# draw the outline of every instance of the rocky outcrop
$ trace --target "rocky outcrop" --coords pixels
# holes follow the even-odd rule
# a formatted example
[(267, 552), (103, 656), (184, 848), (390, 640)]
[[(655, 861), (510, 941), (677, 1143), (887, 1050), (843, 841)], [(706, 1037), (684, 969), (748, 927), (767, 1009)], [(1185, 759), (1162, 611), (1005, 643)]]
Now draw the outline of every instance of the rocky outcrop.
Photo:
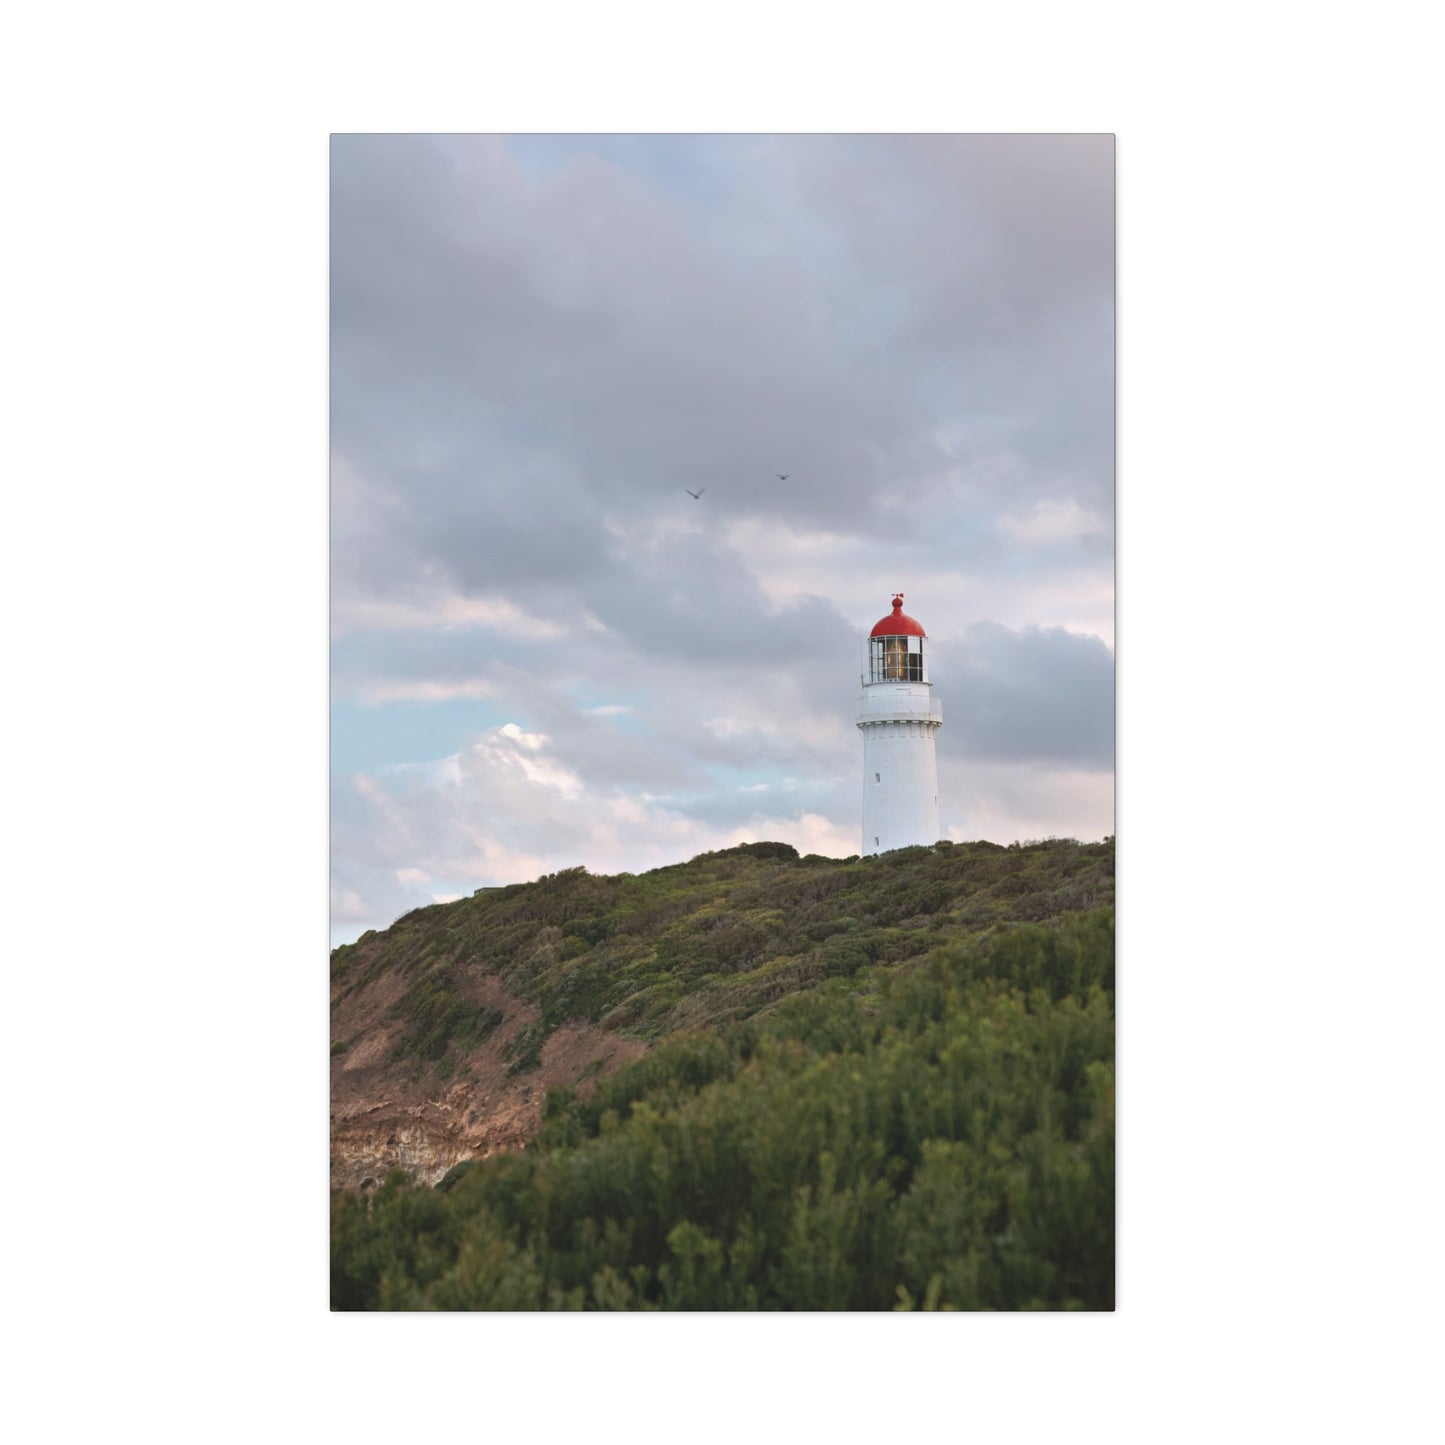
[(407, 986), (392, 972), (366, 983), (336, 989), (331, 1037), (346, 1047), (331, 1058), (331, 1187), (363, 1190), (380, 1184), (392, 1168), (402, 1167), (422, 1183), (435, 1184), (457, 1163), (507, 1149), (523, 1149), (538, 1131), (546, 1089), (569, 1084), (585, 1093), (602, 1074), (643, 1053), (645, 1045), (594, 1024), (579, 1022), (562, 1024), (545, 1039), (537, 1066), (509, 1076), (512, 1042), (541, 1016), (536, 1007), (509, 993), (477, 964), (456, 965), (456, 986), (466, 998), (502, 1015), (502, 1021), (483, 1043), (448, 1060), (453, 1071), (444, 1079), (433, 1062), (393, 1058), (404, 1027), (393, 1013)]

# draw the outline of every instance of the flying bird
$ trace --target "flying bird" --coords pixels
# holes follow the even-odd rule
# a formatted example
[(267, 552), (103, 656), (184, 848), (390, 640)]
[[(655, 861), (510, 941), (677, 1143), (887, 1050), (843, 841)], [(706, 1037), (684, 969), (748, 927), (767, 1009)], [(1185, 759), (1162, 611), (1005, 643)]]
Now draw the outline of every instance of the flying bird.
[(779, 480), (787, 480), (789, 474), (777, 474)]
[(705, 487), (696, 492), (694, 492), (685, 488), (689, 496), (693, 497), (696, 500), (700, 499), (701, 495), (705, 492), (706, 488)]

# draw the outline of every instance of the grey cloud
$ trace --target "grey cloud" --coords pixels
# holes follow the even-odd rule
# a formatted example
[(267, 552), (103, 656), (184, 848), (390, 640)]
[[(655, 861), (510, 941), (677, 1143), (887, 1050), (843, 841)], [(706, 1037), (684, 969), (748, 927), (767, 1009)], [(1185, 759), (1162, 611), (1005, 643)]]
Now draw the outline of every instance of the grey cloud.
[[(1112, 568), (1112, 142), (1098, 137), (748, 137), (611, 138), (337, 137), (332, 146), (332, 577), (338, 617), (449, 593), (508, 601), (561, 635), (492, 628), (343, 628), (332, 649), (337, 695), (364, 695), (381, 680), (464, 690), (485, 684), (521, 725), (548, 733), (558, 756), (590, 789), (677, 794), (707, 827), (737, 827), (758, 800), (851, 822), (857, 745), (852, 723), (858, 652), (856, 578), (808, 573), (816, 595), (780, 612), (770, 604), (759, 559), (727, 540), (732, 521), (830, 545), (897, 578), (960, 573), (1016, 598), (1030, 580), (1106, 592)], [(976, 629), (935, 657), (946, 714), (940, 762), (1021, 759), (1107, 769), (1112, 755), (1112, 654), (1076, 636)], [(355, 798), (339, 800), (343, 854), (389, 898), (386, 860), (427, 850), (428, 825), (409, 814), (406, 834)], [(1039, 502), (1086, 508), (1092, 532), (1030, 540), (999, 525)], [(634, 704), (633, 734), (582, 710), (613, 698)], [(769, 776), (767, 793), (735, 793), (708, 782), (714, 772)], [(386, 849), (364, 853), (366, 830), (386, 832)], [(782, 775), (801, 780), (790, 797), (774, 791)]]
[(861, 184), (845, 190), (835, 168), (858, 165), (850, 153), (824, 167), (813, 192), (820, 208), (845, 207), (850, 224), (843, 228), (861, 288), (889, 286), (900, 299), (895, 351), (910, 358), (915, 383), (930, 390), (942, 410), (972, 418), (974, 435), (954, 453), (967, 470), (985, 479), (1013, 454), (1029, 465), (1008, 470), (1006, 485), (1017, 496), (1058, 490), (1061, 472), (1102, 511), (1112, 495), (1113, 455), (1113, 140), (1107, 136), (879, 137), (873, 144), (894, 174), (882, 205)]
[(1112, 652), (1098, 639), (1055, 628), (1027, 628), (1016, 631), (987, 622), (975, 625), (935, 663), (933, 677), (944, 702), (946, 723), (939, 735), (939, 755), (1063, 764), (1093, 770), (1113, 768), (1114, 673)]
[[(709, 785), (708, 765), (738, 769), (815, 770), (831, 751), (800, 739), (787, 724), (790, 717), (807, 714), (836, 720), (832, 757), (851, 748), (855, 644), (840, 621), (825, 612), (822, 619), (831, 647), (817, 645), (813, 630), (778, 625), (739, 629), (743, 641), (724, 636), (717, 655), (702, 646), (646, 645), (651, 634), (644, 629), (637, 645), (595, 638), (531, 639), (470, 629), (433, 633), (423, 631), (340, 639), (333, 646), (333, 671), (339, 696), (363, 695), (377, 682), (447, 685), (459, 691), (480, 683), (505, 704), (508, 720), (550, 735), (575, 772), (592, 786), (643, 786), (650, 791), (697, 790)], [(633, 708), (621, 726), (585, 711), (588, 706), (624, 695)], [(737, 712), (758, 725), (740, 735), (720, 735), (709, 724)]]
[[(708, 485), (708, 509), (787, 517), (800, 527), (924, 542), (939, 513), (1076, 489), (1097, 506), (1112, 477), (1110, 383), (1094, 333), (1087, 366), (1067, 350), (1067, 317), (1089, 313), (1112, 323), (1110, 278), (1098, 259), (1113, 227), (1054, 190), (1075, 173), (1071, 163), (1048, 163), (1061, 138), (761, 138), (676, 141), (732, 166), (730, 199), (744, 219), (719, 238), (710, 212), (671, 205), (634, 175), (586, 156), (543, 179), (527, 175), (497, 138), (341, 138), (334, 146), (333, 288), (335, 434), (338, 448), (361, 469), (387, 478), (407, 497), (413, 520), (394, 542), (440, 559), (467, 586), (515, 584), (607, 568), (603, 519), (609, 508), (643, 516)], [(965, 308), (1001, 304), (1015, 321), (1026, 300), (1049, 323), (1002, 343)], [(950, 420), (972, 440), (940, 438)]]
[[(478, 437), (543, 452), (564, 449), (586, 494), (639, 499), (680, 495), (681, 486), (728, 482), (748, 506), (817, 512), (847, 502), (865, 516), (879, 473), (917, 447), (928, 416), (893, 380), (837, 341), (806, 271), (787, 249), (747, 262), (698, 216), (664, 206), (632, 177), (601, 164), (577, 168), (541, 188), (522, 179), (505, 151), (488, 141), (413, 138), (371, 151), (371, 142), (338, 143), (333, 254), (334, 365), (337, 433), (395, 466), (408, 459), (407, 432), (426, 421), (426, 446), (464, 463)], [(794, 471), (799, 483), (786, 495), (773, 488), (773, 470)]]

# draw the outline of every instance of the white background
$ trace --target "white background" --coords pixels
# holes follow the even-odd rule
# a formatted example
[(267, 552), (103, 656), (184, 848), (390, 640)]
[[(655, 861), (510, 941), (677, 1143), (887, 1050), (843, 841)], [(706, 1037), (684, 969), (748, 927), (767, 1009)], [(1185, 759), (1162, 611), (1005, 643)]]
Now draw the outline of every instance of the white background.
[[(866, 1439), (924, 1434), (1051, 1440), (1418, 1439), (1440, 1423), (1427, 1334), (1439, 1305), (1439, 591), (1441, 312), (1437, 77), (1420, 6), (1211, 5), (824, 6), (536, 5), (515, 13), (474, 5), (31, 8), (11, 23), (4, 68), (7, 726), (8, 1315), (18, 1335), (8, 1413), (24, 1438), (283, 1439)], [(1118, 1312), (1091, 1317), (360, 1317), (327, 1313), (324, 944), (326, 940), (326, 230), (328, 133), (361, 130), (1091, 130), (1119, 135), (1119, 733), (1120, 1063)]]

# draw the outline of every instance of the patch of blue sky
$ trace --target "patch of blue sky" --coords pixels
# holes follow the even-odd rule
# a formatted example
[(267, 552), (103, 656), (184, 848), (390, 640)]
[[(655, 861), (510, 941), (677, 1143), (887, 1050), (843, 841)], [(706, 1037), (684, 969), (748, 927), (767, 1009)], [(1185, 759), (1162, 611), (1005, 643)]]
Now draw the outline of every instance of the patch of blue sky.
[(356, 772), (373, 773), (384, 767), (433, 761), (459, 752), (484, 731), (516, 719), (478, 699), (465, 698), (434, 701), (398, 700), (372, 705), (341, 701), (331, 705), (330, 766), (333, 773), (348, 775)]

